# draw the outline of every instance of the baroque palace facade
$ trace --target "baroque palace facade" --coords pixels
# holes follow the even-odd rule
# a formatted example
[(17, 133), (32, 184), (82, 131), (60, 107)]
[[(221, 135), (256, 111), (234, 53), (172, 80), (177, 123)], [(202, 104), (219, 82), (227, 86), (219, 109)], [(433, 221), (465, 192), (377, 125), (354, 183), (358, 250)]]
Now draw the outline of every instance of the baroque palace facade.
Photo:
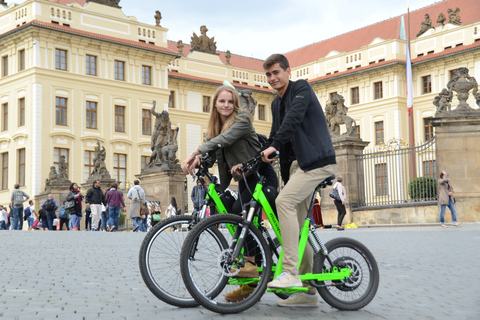
[[(270, 104), (275, 96), (266, 81), (261, 60), (218, 51), (214, 53), (192, 50), (190, 45), (167, 40), (167, 28), (141, 22), (124, 14), (116, 1), (56, 0), (29, 0), (19, 5), (0, 0), (0, 204), (8, 204), (14, 183), (19, 183), (31, 197), (43, 191), (50, 166), (58, 164), (60, 155), (66, 155), (69, 179), (81, 184), (86, 181), (92, 169), (94, 148), (98, 139), (107, 151), (106, 165), (113, 178), (119, 181), (133, 180), (149, 160), (154, 117), (150, 110), (155, 99), (159, 111), (169, 110), (172, 126), (180, 128), (178, 158), (182, 159), (205, 139), (208, 112), (215, 88), (227, 79), (238, 88), (250, 89), (258, 103), (254, 123), (258, 132), (268, 135), (271, 121)], [(323, 107), (334, 92), (343, 95), (351, 117), (356, 121), (357, 133), (373, 147), (394, 137), (408, 139), (405, 62), (406, 58), (407, 15), (403, 15), (285, 53), (292, 66), (292, 80), (306, 79), (311, 83)], [(468, 67), (472, 76), (480, 80), (480, 2), (475, 0), (446, 0), (410, 13), (410, 33), (413, 70), (415, 140), (420, 143), (429, 139), (433, 132), (428, 120), (436, 112), (432, 101), (450, 79), (451, 71), (461, 67)], [(417, 36), (426, 12), (435, 21), (441, 12), (447, 17), (443, 23), (432, 22), (431, 28)], [(457, 6), (460, 10), (461, 24), (449, 23), (448, 9), (456, 10)]]

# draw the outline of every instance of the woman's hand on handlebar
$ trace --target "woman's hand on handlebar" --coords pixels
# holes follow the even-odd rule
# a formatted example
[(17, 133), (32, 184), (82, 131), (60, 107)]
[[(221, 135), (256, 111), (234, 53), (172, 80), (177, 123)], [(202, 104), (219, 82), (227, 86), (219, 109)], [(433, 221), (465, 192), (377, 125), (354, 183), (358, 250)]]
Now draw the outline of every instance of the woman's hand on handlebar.
[(191, 154), (183, 161), (181, 168), (182, 166), (182, 171), (186, 174), (194, 175), (195, 171), (195, 168), (200, 165), (200, 160), (198, 156), (193, 156), (195, 155)]
[(262, 161), (265, 162), (273, 162), (275, 157), (274, 156), (271, 160), (269, 157), (271, 154), (277, 151), (276, 148), (272, 147), (269, 147), (263, 151), (262, 154)]
[(243, 167), (243, 164), (241, 163), (239, 164), (238, 164), (232, 167), (231, 172), (232, 176), (238, 169)]

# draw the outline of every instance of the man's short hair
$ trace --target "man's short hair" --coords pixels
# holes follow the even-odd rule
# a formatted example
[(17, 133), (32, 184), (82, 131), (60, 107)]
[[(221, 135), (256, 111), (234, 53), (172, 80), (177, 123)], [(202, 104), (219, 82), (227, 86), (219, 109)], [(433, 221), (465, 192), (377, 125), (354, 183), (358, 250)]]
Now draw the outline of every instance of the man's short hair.
[(138, 180), (134, 180), (134, 185), (139, 185), (140, 181)]
[(20, 186), (17, 182), (14, 186), (15, 189), (18, 189)]
[(278, 63), (283, 70), (287, 70), (290, 66), (288, 60), (284, 55), (280, 54), (272, 54), (264, 61), (263, 66), (263, 67), (265, 70), (269, 68), (275, 64)]

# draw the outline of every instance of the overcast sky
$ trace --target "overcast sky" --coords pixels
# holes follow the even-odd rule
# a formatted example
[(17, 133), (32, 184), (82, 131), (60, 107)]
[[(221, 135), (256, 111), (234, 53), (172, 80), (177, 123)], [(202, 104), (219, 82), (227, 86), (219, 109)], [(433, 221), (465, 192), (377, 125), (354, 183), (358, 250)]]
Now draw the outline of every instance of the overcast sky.
[[(207, 0), (121, 0), (120, 5), (125, 15), (136, 17), (138, 21), (155, 25), (154, 15), (156, 10), (160, 10), (162, 15), (161, 25), (169, 29), (167, 39), (175, 41), (181, 40), (189, 44), (193, 32), (200, 36), (200, 25), (206, 25), (209, 30), (208, 37), (214, 36), (217, 43), (217, 50), (225, 51), (229, 49), (232, 53), (265, 60), (271, 53), (283, 53), (381, 21), (406, 13), (408, 0), (281, 0), (274, 1), (270, 0), (217, 1)], [(441, 1), (429, 0), (410, 0), (410, 12)], [(16, 3), (25, 2), (17, 0)]]
[[(161, 25), (169, 29), (167, 39), (176, 41), (180, 40), (189, 44), (193, 32), (200, 36), (199, 26), (205, 24), (209, 30), (208, 37), (216, 36), (217, 50), (227, 51), (245, 56), (263, 59), (276, 52), (283, 53), (369, 25), (407, 12), (407, 0), (279, 0), (275, 1), (267, 0), (220, 1), (206, 0), (182, 0), (178, 1), (146, 0), (121, 0), (120, 5), (127, 16), (135, 16), (139, 21), (155, 25), (154, 15), (156, 10), (160, 10), (162, 15)], [(441, 1), (429, 0), (410, 0), (410, 12)]]

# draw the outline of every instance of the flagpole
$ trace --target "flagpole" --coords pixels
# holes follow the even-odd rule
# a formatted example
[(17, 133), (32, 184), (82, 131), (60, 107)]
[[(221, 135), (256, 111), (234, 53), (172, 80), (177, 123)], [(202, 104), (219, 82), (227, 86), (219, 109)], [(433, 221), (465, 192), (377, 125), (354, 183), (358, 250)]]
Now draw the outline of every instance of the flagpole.
[[(407, 108), (408, 112), (409, 144), (411, 148), (415, 147), (414, 117), (413, 116), (413, 74), (411, 68), (411, 62), (410, 39), (410, 23), (409, 0), (407, 0), (407, 62), (406, 60), (407, 76), (410, 72), (410, 79), (407, 78)], [(411, 153), (410, 158), (410, 180), (416, 178), (416, 163), (415, 158), (413, 153)]]

